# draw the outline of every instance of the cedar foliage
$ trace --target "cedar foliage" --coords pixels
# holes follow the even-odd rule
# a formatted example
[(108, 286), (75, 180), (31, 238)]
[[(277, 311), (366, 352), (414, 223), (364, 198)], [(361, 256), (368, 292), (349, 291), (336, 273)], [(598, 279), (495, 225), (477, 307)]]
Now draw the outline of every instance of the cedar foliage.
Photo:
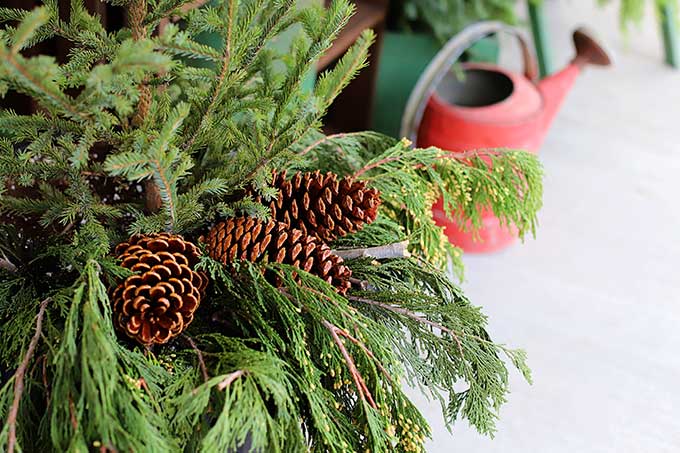
[[(426, 422), (401, 389), (403, 378), (440, 400), (448, 423), (464, 417), (482, 433), (492, 434), (498, 409), (508, 392), (506, 358), (529, 379), (523, 353), (493, 343), (486, 331), (486, 318), (442, 272), (449, 258), (462, 270), (459, 251), (449, 244), (431, 217), (432, 202), (443, 195), (453, 217), (479, 227), (481, 208), (488, 208), (523, 233), (534, 231), (541, 195), (541, 169), (533, 155), (517, 151), (482, 151), (450, 158), (440, 149), (418, 149), (372, 132), (325, 136), (319, 131), (324, 111), (364, 63), (373, 35), (366, 31), (334, 68), (320, 75), (312, 93), (300, 89), (304, 77), (350, 17), (353, 8), (344, 0), (336, 0), (328, 7), (297, 8), (293, 0), (229, 0), (182, 14), (186, 0), (111, 0), (130, 10), (133, 27), (109, 33), (79, 0), (72, 0), (68, 17), (60, 17), (56, 0), (32, 11), (0, 8), (0, 93), (17, 92), (29, 95), (40, 107), (32, 116), (0, 110), (0, 370), (0, 449), (13, 451), (229, 451), (244, 446), (256, 451), (421, 451), (429, 432)], [(278, 195), (270, 180), (273, 170), (331, 170), (342, 176), (353, 175), (379, 190), (384, 201), (375, 222), (331, 245), (337, 248), (375, 246), (408, 240), (411, 257), (347, 260), (347, 264), (364, 284), (343, 296), (321, 279), (286, 264), (237, 262), (228, 268), (204, 255), (198, 265), (212, 281), (189, 329), (168, 343), (145, 349), (116, 334), (112, 320), (111, 285), (130, 274), (111, 254), (113, 247), (134, 233), (172, 232), (195, 242), (214, 222), (242, 214), (268, 219), (268, 208), (244, 193), (250, 189), (267, 201)], [(27, 57), (22, 51), (58, 36), (74, 45), (63, 65), (46, 55)], [(193, 38), (203, 32), (217, 33), (224, 39), (220, 48), (205, 46)], [(296, 33), (289, 48), (282, 50), (272, 44), (287, 29)], [(182, 23), (159, 27), (164, 17), (182, 16)]]

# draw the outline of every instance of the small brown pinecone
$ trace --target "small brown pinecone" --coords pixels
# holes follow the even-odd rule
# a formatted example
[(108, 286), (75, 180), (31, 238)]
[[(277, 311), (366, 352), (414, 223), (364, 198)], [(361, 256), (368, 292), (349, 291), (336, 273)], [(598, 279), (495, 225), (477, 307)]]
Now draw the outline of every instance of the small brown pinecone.
[(159, 233), (160, 234), (135, 235), (115, 248), (115, 255), (122, 260), (121, 266), (131, 270), (135, 273), (117, 286), (112, 293), (114, 324), (129, 337), (145, 345), (165, 343), (182, 332), (193, 319), (194, 313), (200, 302), (208, 282), (206, 274), (193, 270), (201, 253), (198, 248), (178, 235)]
[(364, 181), (356, 181), (349, 177), (339, 179), (337, 174), (329, 172), (323, 175), (318, 171), (303, 173), (298, 171), (290, 180), (286, 180), (286, 171), (278, 173), (275, 171), (273, 175), (273, 186), (280, 190), (278, 198), (272, 201), (269, 206), (273, 217), (291, 228), (301, 229), (305, 234), (313, 235), (325, 242), (329, 243), (335, 239), (357, 231), (375, 220), (380, 203), (379, 192), (375, 189), (368, 189)]
[(333, 253), (327, 245), (297, 229), (290, 229), (284, 224), (274, 220), (264, 221), (250, 217), (229, 218), (214, 226), (202, 241), (206, 243), (209, 257), (226, 264), (238, 259), (256, 262), (266, 257), (269, 261), (292, 265), (321, 278), (336, 288), (339, 293), (344, 294), (350, 286), (351, 270), (343, 264), (343, 259)]

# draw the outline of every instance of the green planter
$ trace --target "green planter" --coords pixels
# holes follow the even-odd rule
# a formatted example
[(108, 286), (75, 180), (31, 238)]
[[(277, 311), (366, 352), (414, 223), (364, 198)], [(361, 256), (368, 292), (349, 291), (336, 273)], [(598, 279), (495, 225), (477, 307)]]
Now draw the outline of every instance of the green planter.
[[(429, 34), (419, 33), (387, 32), (384, 36), (376, 89), (373, 123), (373, 129), (388, 135), (398, 138), (402, 114), (411, 92), (420, 76), (430, 62), (441, 48), (439, 42)], [(496, 37), (490, 37), (478, 42), (466, 52), (466, 61), (476, 61), (497, 62), (499, 50), (498, 42)]]

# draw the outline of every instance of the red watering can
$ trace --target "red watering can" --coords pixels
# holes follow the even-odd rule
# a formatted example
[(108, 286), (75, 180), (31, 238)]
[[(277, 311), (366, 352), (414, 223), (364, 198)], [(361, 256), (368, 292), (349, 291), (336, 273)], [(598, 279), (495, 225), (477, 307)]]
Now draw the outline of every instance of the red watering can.
[[(576, 55), (568, 66), (559, 72), (539, 81), (537, 75), (537, 64), (525, 38), (519, 30), (499, 22), (480, 22), (471, 25), (450, 40), (427, 67), (411, 94), (402, 119), (401, 135), (409, 138), (420, 147), (434, 146), (452, 152), (489, 148), (503, 148), (522, 149), (537, 153), (548, 129), (564, 98), (584, 66), (589, 64), (607, 66), (611, 62), (605, 51), (580, 28), (573, 33)], [(483, 211), (483, 225), (476, 239), (471, 232), (447, 218), (440, 200), (433, 208), (434, 220), (445, 228), (445, 232), (451, 242), (469, 252), (489, 252), (503, 248), (516, 240), (516, 229), (503, 227), (491, 211)], [(518, 39), (523, 56), (524, 74), (515, 73), (491, 64), (467, 63), (462, 64), (463, 77), (456, 76), (450, 69), (464, 51), (481, 38), (500, 32), (509, 33)]]

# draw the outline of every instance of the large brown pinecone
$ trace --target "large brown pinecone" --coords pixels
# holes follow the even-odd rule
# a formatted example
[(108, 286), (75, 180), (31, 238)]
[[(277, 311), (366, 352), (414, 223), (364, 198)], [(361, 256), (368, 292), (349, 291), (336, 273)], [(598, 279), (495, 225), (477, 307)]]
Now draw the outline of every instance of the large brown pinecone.
[(179, 236), (166, 233), (135, 235), (115, 248), (115, 255), (121, 259), (121, 265), (135, 273), (117, 286), (112, 295), (114, 322), (117, 328), (130, 337), (145, 345), (164, 343), (182, 332), (193, 319), (194, 313), (200, 302), (208, 282), (206, 274), (192, 270), (199, 259), (200, 251), (196, 246)]
[(275, 171), (273, 177), (273, 185), (280, 190), (278, 198), (272, 201), (269, 206), (273, 217), (291, 228), (301, 229), (303, 233), (316, 236), (327, 244), (335, 239), (357, 231), (375, 220), (380, 203), (379, 192), (375, 189), (368, 189), (365, 182), (346, 177), (339, 179), (337, 174), (329, 172), (324, 175), (317, 171), (304, 173), (298, 172), (288, 181), (285, 171), (279, 173)]
[(304, 234), (301, 230), (288, 228), (285, 224), (273, 220), (265, 221), (249, 217), (239, 217), (225, 220), (214, 226), (202, 240), (206, 245), (210, 257), (225, 264), (230, 263), (237, 259), (256, 262), (265, 258), (272, 262), (292, 265), (317, 276), (334, 286), (339, 293), (344, 294), (350, 286), (351, 270), (343, 264), (343, 259), (333, 253), (328, 246), (312, 236)]

